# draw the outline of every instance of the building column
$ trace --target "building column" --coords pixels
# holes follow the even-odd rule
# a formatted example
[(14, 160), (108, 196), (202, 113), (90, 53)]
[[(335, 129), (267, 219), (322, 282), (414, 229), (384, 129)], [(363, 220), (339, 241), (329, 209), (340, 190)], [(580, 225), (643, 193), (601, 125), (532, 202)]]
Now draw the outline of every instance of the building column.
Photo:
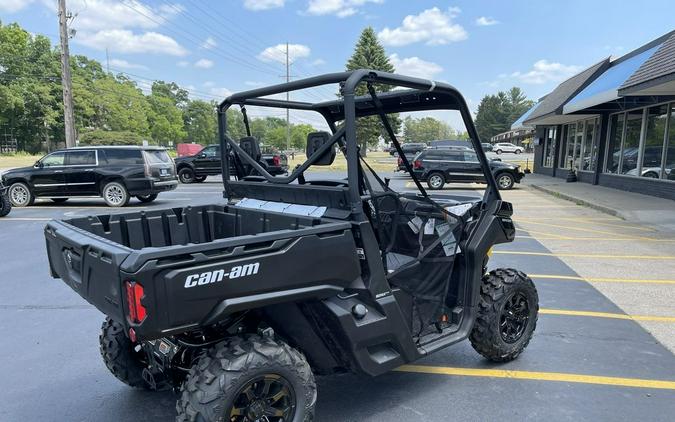
[(598, 140), (598, 150), (595, 165), (595, 169), (592, 184), (597, 186), (599, 183), (599, 177), (603, 170), (604, 159), (606, 154), (606, 145), (608, 141), (607, 137), (608, 133), (609, 113), (602, 113), (599, 118), (600, 118), (600, 128)]
[(554, 156), (552, 162), (552, 176), (556, 178), (556, 175), (558, 164), (557, 162), (560, 148), (561, 146), (563, 126), (558, 124), (556, 127), (555, 143), (555, 147)]

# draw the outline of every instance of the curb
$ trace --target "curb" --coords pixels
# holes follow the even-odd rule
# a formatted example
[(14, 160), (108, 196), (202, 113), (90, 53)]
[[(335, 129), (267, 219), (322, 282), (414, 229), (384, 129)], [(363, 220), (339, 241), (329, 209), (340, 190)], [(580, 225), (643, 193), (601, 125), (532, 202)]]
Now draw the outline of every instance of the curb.
[(585, 206), (613, 216), (615, 216), (625, 220), (625, 219), (621, 213), (614, 209), (601, 205), (596, 204), (583, 199), (566, 194), (561, 193), (555, 190), (538, 185), (534, 184), (529, 184), (529, 186), (535, 189), (551, 195), (556, 197), (562, 199), (576, 203), (578, 205)]

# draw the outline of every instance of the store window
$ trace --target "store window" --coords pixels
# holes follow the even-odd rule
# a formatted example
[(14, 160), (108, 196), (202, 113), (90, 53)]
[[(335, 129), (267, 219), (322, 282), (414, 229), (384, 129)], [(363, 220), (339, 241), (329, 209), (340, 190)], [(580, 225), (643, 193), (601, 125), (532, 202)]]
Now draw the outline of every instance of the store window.
[(643, 109), (629, 111), (626, 115), (626, 126), (621, 157), (620, 174), (635, 175), (635, 171), (637, 167), (639, 156), (640, 139), (643, 117)]
[(546, 129), (545, 134), (544, 145), (543, 162), (543, 166), (549, 168), (553, 167), (555, 155), (556, 143), (556, 127), (551, 127)]
[(605, 168), (605, 173), (618, 173), (621, 145), (623, 135), (625, 119), (624, 113), (619, 114), (615, 114), (610, 117), (610, 126), (607, 153), (607, 160)]
[(668, 116), (668, 105), (660, 105), (648, 109), (644, 152), (643, 153), (641, 175), (645, 177), (658, 178), (663, 178), (661, 170), (661, 166), (664, 152), (664, 142), (666, 131), (666, 127)]
[(597, 119), (590, 119), (585, 122), (585, 127), (581, 152), (582, 159), (580, 161), (580, 170), (589, 171), (595, 171), (595, 164), (597, 157), (597, 139), (596, 133), (598, 133), (597, 124)]
[(670, 112), (666, 137), (665, 152), (664, 169), (662, 177), (668, 180), (675, 180), (675, 103), (670, 103)]

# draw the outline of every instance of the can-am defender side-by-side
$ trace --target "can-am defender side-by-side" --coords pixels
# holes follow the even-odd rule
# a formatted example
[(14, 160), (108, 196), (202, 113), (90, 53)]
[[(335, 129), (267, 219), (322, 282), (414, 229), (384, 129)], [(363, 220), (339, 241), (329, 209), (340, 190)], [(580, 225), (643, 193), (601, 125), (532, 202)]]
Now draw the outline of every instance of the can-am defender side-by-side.
[(10, 213), (12, 206), (8, 196), (8, 187), (4, 186), (4, 185), (2, 180), (0, 176), (0, 217), (4, 217)]
[[(108, 316), (100, 334), (100, 350), (107, 368), (127, 385), (153, 390), (172, 388), (180, 390), (177, 421), (312, 421), (317, 394), (314, 375), (346, 371), (376, 376), (468, 338), (477, 351), (491, 361), (506, 362), (516, 358), (529, 343), (537, 322), (538, 296), (531, 279), (515, 269), (486, 270), (492, 245), (513, 241), (512, 205), (502, 200), (480, 144), (467, 105), (458, 91), (449, 84), (369, 70), (360, 70), (319, 76), (235, 94), (218, 107), (225, 203), (50, 221), (45, 230), (51, 272)], [(390, 123), (389, 114), (429, 110), (456, 110), (461, 114), (488, 185), (482, 198), (458, 195), (430, 196), (416, 178)], [(261, 164), (260, 143), (251, 135), (245, 107), (256, 106), (318, 112), (331, 131), (309, 133), (306, 160), (287, 176), (271, 176)], [(357, 120), (372, 116), (380, 121), (419, 192), (397, 193), (360, 158), (356, 132)], [(318, 103), (280, 100), (270, 96), (328, 84), (339, 84), (342, 98)], [(311, 166), (330, 165), (338, 152), (346, 155), (347, 179), (325, 180), (305, 171)], [(226, 110), (233, 106), (241, 108), (248, 135), (236, 141), (229, 136)], [(383, 84), (404, 88), (385, 93), (375, 92)], [(367, 95), (355, 96), (357, 87), (367, 88)]]

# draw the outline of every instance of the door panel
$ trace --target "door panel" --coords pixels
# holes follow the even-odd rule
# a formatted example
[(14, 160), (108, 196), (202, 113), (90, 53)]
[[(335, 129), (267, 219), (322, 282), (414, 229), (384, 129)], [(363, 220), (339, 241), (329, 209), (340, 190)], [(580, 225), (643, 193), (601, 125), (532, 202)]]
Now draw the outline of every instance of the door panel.
[(197, 174), (216, 174), (220, 173), (221, 168), (220, 161), (220, 150), (219, 146), (210, 146), (205, 148), (199, 153), (197, 158), (194, 162), (195, 167)]
[(33, 193), (37, 196), (61, 196), (65, 190), (64, 161), (66, 155), (62, 152), (57, 152), (48, 155), (42, 158), (37, 166), (31, 174), (29, 182), (33, 189)]
[(80, 150), (76, 151), (70, 151), (66, 152), (65, 167), (64, 172), (66, 185), (65, 190), (66, 195), (82, 196), (89, 195), (98, 195), (99, 193), (96, 184), (96, 171), (98, 163), (97, 155), (97, 151), (93, 150)]

